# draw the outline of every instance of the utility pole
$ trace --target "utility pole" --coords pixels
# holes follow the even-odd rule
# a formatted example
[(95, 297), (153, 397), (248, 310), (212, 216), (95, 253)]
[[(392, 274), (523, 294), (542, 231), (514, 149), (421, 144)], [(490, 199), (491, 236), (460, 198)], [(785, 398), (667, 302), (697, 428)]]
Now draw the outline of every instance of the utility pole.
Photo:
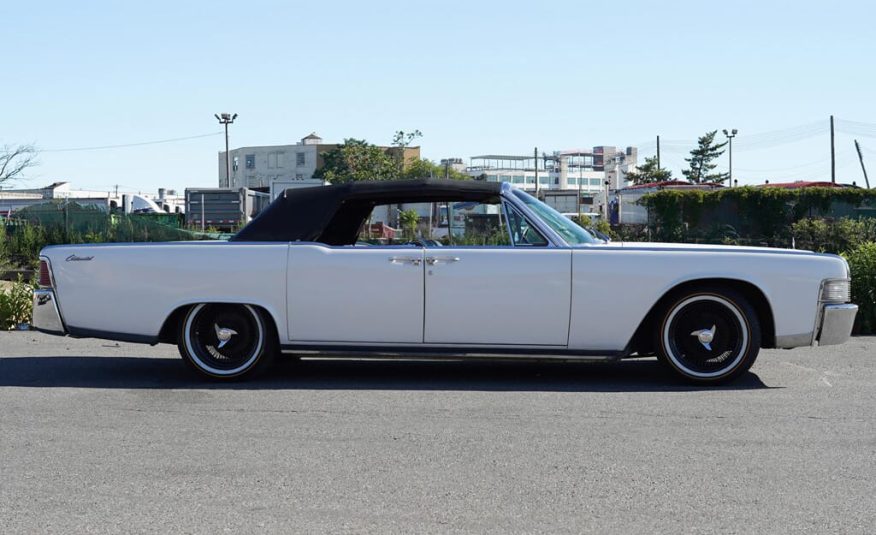
[(659, 171), (661, 169), (660, 158), (660, 137), (658, 134), (656, 137), (656, 149), (657, 167)]
[(536, 199), (539, 195), (539, 187), (538, 164), (538, 151), (536, 146), (534, 149), (535, 184)]
[(867, 189), (871, 189), (870, 188), (868, 177), (864, 163), (860, 146), (857, 140), (854, 140), (854, 142), (859, 158)]
[(578, 214), (579, 222), (580, 224), (581, 218), (582, 182), (583, 180), (583, 158), (582, 156), (579, 162), (579, 168), (578, 187), (577, 198)]
[(214, 116), (220, 124), (224, 125), (225, 133), (225, 144), (226, 166), (226, 177), (225, 186), (230, 188), (230, 172), (231, 166), (230, 162), (229, 141), (229, 133), (228, 126), (234, 122), (238, 115), (235, 112), (233, 115), (228, 113), (214, 114)]
[(835, 152), (835, 144), (834, 121), (834, 117), (832, 114), (830, 117), (830, 133), (831, 155), (831, 182), (835, 184), (836, 183)]
[(728, 182), (732, 184), (732, 143), (733, 139), (737, 134), (738, 130), (734, 128), (729, 133), (727, 129), (723, 130), (724, 135), (728, 138), (729, 146), (729, 165)]

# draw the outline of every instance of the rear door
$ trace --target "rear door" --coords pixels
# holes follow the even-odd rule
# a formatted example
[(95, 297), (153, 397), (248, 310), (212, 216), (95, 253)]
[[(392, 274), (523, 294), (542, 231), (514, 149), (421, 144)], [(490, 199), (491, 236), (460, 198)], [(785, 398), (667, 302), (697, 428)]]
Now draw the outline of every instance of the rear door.
[(423, 249), (418, 247), (332, 247), (315, 244), (294, 244), (289, 247), (287, 286), (288, 327), (290, 340), (298, 342), (329, 342), (422, 343), (423, 335), (424, 290), (423, 273)]

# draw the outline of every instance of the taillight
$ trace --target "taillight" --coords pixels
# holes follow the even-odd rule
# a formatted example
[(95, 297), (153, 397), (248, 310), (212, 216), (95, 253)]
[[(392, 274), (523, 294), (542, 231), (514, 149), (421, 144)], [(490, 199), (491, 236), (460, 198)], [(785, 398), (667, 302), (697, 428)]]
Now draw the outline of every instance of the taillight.
[(40, 287), (45, 288), (52, 288), (52, 282), (48, 262), (44, 260), (40, 260), (39, 273), (39, 283)]

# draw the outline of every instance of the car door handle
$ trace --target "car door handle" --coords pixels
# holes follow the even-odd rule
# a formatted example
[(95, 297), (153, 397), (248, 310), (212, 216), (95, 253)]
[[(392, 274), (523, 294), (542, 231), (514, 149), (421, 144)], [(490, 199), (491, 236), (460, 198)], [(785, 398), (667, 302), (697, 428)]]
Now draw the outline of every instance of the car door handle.
[(458, 257), (426, 257), (426, 264), (433, 265), (444, 262), (445, 263), (450, 263), (459, 262), (461, 259)]
[(423, 260), (418, 257), (400, 257), (394, 256), (389, 258), (389, 263), (400, 264), (411, 264), (415, 266), (419, 266)]

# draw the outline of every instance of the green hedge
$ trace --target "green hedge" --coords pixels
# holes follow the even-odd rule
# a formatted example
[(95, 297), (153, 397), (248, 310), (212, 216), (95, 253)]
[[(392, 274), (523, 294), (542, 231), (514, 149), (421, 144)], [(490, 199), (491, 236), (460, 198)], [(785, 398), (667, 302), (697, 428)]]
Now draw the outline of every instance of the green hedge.
[(650, 224), (656, 239), (668, 241), (688, 241), (702, 239), (719, 242), (735, 234), (749, 239), (781, 243), (790, 239), (791, 224), (804, 218), (876, 215), (876, 191), (857, 188), (805, 188), (799, 189), (738, 187), (713, 190), (663, 190), (644, 196), (639, 202), (648, 208), (651, 220)]

